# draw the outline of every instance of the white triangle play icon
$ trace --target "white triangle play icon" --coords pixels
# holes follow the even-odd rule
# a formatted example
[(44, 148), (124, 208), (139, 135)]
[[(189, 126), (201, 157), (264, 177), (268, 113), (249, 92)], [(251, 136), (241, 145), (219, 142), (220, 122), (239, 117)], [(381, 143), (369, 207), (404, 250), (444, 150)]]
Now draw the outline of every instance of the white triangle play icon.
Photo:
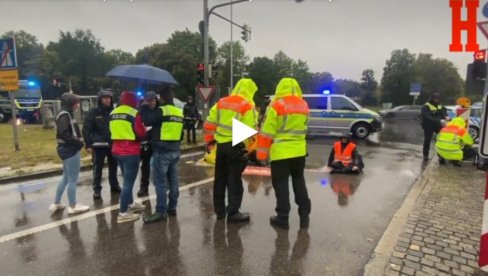
[(248, 126), (233, 118), (232, 121), (232, 146), (234, 146), (239, 143), (256, 134), (257, 132), (256, 130)]

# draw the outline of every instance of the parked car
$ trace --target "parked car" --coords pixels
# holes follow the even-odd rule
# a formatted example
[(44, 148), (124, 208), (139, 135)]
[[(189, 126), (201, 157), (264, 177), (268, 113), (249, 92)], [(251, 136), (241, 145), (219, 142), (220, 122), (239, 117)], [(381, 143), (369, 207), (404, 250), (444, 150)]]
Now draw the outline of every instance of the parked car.
[[(471, 136), (475, 141), (479, 138), (480, 134), (481, 124), (482, 108), (480, 105), (476, 105), (471, 107), (470, 113), (469, 126), (468, 131)], [(456, 117), (456, 110), (460, 107), (458, 106), (446, 106), (447, 112), (450, 119)]]
[(371, 133), (380, 131), (382, 127), (382, 123), (381, 118), (378, 113), (362, 107), (351, 99), (343, 95), (334, 95), (327, 94), (323, 95), (317, 94), (302, 94), (303, 98), (308, 104), (310, 111), (310, 115), (308, 125), (308, 134), (319, 135), (327, 134), (331, 132), (339, 132), (350, 131), (356, 138), (365, 138)]
[(380, 115), (386, 118), (392, 118), (396, 117), (401, 118), (417, 118), (421, 115), (421, 111), (422, 105), (401, 105), (394, 108), (379, 111)]

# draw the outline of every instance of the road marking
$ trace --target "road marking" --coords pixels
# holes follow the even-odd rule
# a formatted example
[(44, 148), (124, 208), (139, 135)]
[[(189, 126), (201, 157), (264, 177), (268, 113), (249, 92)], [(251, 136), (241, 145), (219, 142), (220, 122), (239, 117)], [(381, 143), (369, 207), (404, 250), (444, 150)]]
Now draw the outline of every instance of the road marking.
[[(0, 185), (0, 192), (3, 192), (17, 189), (19, 184), (27, 185), (43, 183), (46, 184), (59, 182), (60, 176), (54, 176), (50, 177), (47, 177), (45, 181), (34, 180), (28, 181), (21, 183), (16, 183), (6, 184)], [(86, 171), (80, 172), (79, 178), (79, 182), (86, 179), (87, 178), (92, 176), (92, 171), (90, 170), (91, 171)], [(200, 155), (202, 155), (205, 153), (200, 151), (201, 152), (197, 152), (185, 154), (181, 155), (180, 159), (183, 159)], [(106, 176), (108, 172), (104, 171), (104, 176)], [(120, 169), (119, 172), (120, 174)]]
[[(0, 237), (0, 244), (8, 241), (48, 230), (59, 226), (68, 224), (72, 222), (78, 221), (89, 218), (94, 217), (100, 214), (107, 213), (119, 209), (119, 204), (92, 211), (71, 217), (65, 219), (50, 223), (39, 226), (33, 227), (28, 229), (13, 233), (5, 235)], [(182, 191), (205, 184), (212, 182), (214, 178), (209, 178), (182, 186), (179, 190)], [(145, 201), (155, 199), (157, 195), (153, 195), (141, 198), (140, 197), (140, 201)]]

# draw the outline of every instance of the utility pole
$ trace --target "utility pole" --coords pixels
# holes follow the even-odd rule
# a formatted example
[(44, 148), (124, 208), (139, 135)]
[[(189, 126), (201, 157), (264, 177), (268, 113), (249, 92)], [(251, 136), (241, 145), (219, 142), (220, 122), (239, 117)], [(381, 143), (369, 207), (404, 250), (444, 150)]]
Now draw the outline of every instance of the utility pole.
[[(230, 24), (231, 31), (230, 33), (231, 37), (230, 52), (230, 89), (229, 93), (233, 88), (234, 86), (233, 69), (233, 24)], [(231, 16), (230, 20), (233, 21), (233, 7), (231, 4), (230, 9), (230, 16)], [(229, 1), (232, 2), (232, 0)]]

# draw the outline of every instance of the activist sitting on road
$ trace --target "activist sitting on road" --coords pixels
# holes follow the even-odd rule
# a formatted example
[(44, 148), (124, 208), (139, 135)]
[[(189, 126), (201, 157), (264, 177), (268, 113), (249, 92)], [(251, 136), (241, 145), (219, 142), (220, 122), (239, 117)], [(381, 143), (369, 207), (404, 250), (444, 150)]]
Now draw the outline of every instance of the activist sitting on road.
[(435, 144), (439, 158), (439, 164), (445, 164), (446, 160), (456, 166), (460, 166), (460, 161), (472, 158), (477, 153), (472, 148), (473, 140), (466, 129), (466, 124), (464, 119), (460, 117), (456, 117), (443, 128), (440, 131)]
[(63, 176), (57, 187), (54, 203), (50, 205), (49, 210), (53, 212), (64, 209), (65, 205), (61, 203), (61, 198), (67, 186), (68, 188), (68, 199), (69, 203), (68, 214), (74, 214), (84, 212), (89, 210), (88, 206), (77, 203), (76, 198), (76, 192), (81, 162), (81, 158), (80, 151), (84, 145), (81, 138), (81, 132), (73, 117), (73, 111), (79, 107), (80, 99), (76, 94), (64, 93), (61, 97), (61, 103), (62, 111), (56, 116), (56, 124), (57, 152), (59, 156), (63, 161)]
[(340, 140), (336, 142), (331, 150), (329, 157), (328, 163), (328, 167), (331, 169), (331, 173), (359, 173), (363, 170), (364, 166), (363, 160), (357, 149), (356, 145), (352, 142), (350, 136), (352, 135), (349, 133), (344, 133), (340, 136)]

